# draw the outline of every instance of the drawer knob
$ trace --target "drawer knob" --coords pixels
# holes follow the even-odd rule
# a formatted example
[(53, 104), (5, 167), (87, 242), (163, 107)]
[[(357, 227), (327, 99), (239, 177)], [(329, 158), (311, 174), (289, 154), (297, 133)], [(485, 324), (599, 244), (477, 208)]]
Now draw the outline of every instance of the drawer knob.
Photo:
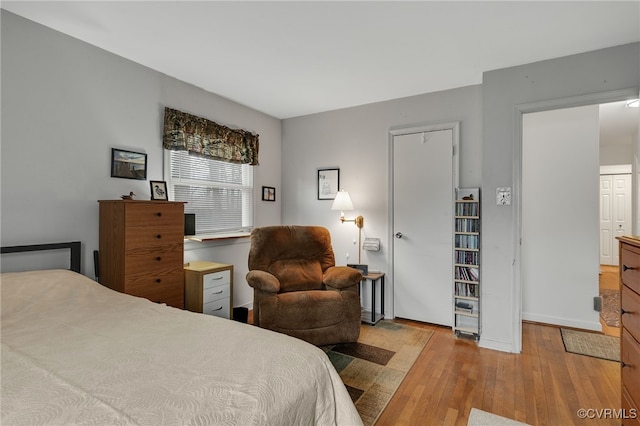
[(631, 311), (628, 311), (622, 308), (621, 309), (620, 311), (621, 315), (628, 314), (632, 314), (635, 312)]
[(223, 290), (221, 290), (219, 291), (211, 294), (217, 294), (215, 295), (219, 294), (222, 294), (223, 292)]
[(622, 368), (628, 367), (632, 367), (632, 365), (630, 364), (625, 363), (622, 361), (620, 361), (621, 367)]
[(157, 239), (161, 239), (162, 237), (162, 235), (161, 234), (157, 234), (156, 237)]
[(161, 278), (160, 280), (159, 278), (155, 280), (156, 283), (160, 283), (161, 282)]
[(214, 311), (219, 311), (223, 309), (222, 305), (221, 307), (220, 307), (216, 309), (212, 310), (212, 311), (216, 312)]
[(163, 259), (159, 256), (155, 258), (157, 261), (161, 261)]
[(623, 272), (627, 270), (633, 270), (637, 268), (629, 266), (628, 266), (623, 264)]

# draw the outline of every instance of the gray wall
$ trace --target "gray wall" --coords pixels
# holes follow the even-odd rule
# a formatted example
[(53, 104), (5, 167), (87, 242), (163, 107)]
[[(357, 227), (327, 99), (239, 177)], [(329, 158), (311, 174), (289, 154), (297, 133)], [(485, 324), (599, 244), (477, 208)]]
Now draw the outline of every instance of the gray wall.
[[(516, 352), (521, 350), (521, 289), (518, 240), (519, 236), (520, 168), (521, 125), (520, 112), (584, 105), (619, 100), (637, 95), (640, 84), (640, 42), (597, 51), (483, 73), (483, 167), (482, 177), (483, 197), (483, 318), (483, 332), (481, 345)], [(510, 207), (497, 206), (494, 200), (496, 187), (514, 187), (514, 204)], [(565, 250), (569, 247), (562, 247), (557, 250)]]
[[(119, 199), (120, 195), (134, 191), (140, 199), (149, 199), (149, 180), (163, 180), (163, 150), (160, 144), (164, 105), (209, 118), (224, 125), (246, 129), (260, 134), (260, 166), (255, 168), (255, 186), (280, 186), (281, 154), (281, 124), (280, 120), (235, 103), (2, 10), (1, 34), (2, 50), (1, 243), (6, 245), (78, 240), (83, 242), (83, 272), (93, 278), (92, 251), (98, 248), (98, 199)], [(236, 266), (235, 305), (251, 304), (252, 295), (244, 279), (248, 249), (248, 239), (208, 244), (188, 243), (184, 260), (205, 259), (230, 263)], [(148, 181), (110, 178), (110, 157), (112, 146), (148, 153)], [(268, 203), (260, 201), (260, 191), (256, 191), (256, 225), (278, 224), (280, 220), (280, 202)]]
[[(340, 167), (340, 187), (349, 190), (355, 210), (345, 214), (348, 219), (361, 214), (364, 218), (363, 237), (381, 238), (381, 252), (362, 252), (362, 263), (368, 264), (371, 269), (378, 269), (390, 273), (389, 247), (391, 243), (389, 177), (389, 130), (393, 129), (456, 121), (460, 121), (460, 186), (479, 186), (481, 181), (481, 116), (481, 86), (470, 86), (461, 88), (289, 119), (283, 121), (283, 197), (282, 222), (289, 224), (315, 224), (326, 226), (331, 232), (337, 264), (357, 263), (357, 229), (353, 223), (340, 224), (339, 211), (330, 211), (331, 201), (317, 199), (317, 168)], [(393, 312), (393, 279), (389, 274), (386, 283), (385, 312), (388, 318)]]

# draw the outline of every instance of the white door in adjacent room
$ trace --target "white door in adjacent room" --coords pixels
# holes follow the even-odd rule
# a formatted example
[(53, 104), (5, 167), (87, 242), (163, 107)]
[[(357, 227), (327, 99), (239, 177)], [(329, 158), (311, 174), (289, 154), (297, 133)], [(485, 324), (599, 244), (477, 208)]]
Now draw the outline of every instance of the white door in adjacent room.
[(632, 216), (631, 201), (631, 173), (627, 174), (601, 174), (600, 179), (600, 264), (605, 265), (619, 265), (619, 254), (618, 241), (614, 238), (624, 235), (631, 235)]
[(448, 326), (452, 326), (453, 223), (453, 199), (454, 189), (457, 184), (457, 155), (455, 154), (458, 134), (457, 123), (434, 127), (429, 127), (392, 132), (393, 177), (393, 213), (392, 217), (394, 312), (395, 317), (404, 318)]

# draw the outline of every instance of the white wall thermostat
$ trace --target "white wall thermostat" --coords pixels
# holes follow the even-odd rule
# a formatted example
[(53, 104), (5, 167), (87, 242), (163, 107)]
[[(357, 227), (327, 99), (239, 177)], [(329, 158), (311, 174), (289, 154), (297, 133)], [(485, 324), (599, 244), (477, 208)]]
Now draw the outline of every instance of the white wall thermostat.
[(497, 188), (496, 193), (496, 204), (499, 205), (511, 205), (511, 187), (500, 187), (502, 188)]

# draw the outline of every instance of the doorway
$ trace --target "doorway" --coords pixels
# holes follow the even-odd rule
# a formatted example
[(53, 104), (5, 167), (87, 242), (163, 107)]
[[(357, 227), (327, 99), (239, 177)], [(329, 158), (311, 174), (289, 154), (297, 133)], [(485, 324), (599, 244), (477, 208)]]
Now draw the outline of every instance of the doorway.
[[(617, 241), (611, 242), (616, 231), (611, 226), (631, 232), (631, 174), (621, 179), (600, 176), (600, 167), (603, 163), (613, 164), (630, 161), (633, 156), (633, 142), (637, 136), (637, 119), (633, 111), (625, 111), (631, 127), (621, 140), (619, 130), (624, 127), (619, 112), (626, 102), (610, 103), (526, 113), (522, 115), (522, 185), (521, 236), (522, 319), (559, 325), (600, 331), (603, 327), (601, 317), (594, 307), (594, 297), (603, 295), (598, 284), (602, 282), (603, 256), (611, 258), (608, 263), (616, 265), (615, 250)], [(614, 208), (611, 203), (616, 203), (617, 218), (627, 218), (626, 226), (611, 217)], [(535, 138), (530, 137), (532, 121), (537, 127)], [(611, 140), (610, 129), (615, 129), (619, 139)], [(607, 111), (619, 111), (614, 120)], [(619, 208), (623, 201), (629, 201), (628, 208)], [(609, 202), (608, 208), (603, 209), (603, 197)], [(622, 187), (626, 192), (626, 198), (620, 191)], [(611, 223), (603, 225), (603, 218)], [(603, 185), (609, 192), (602, 192)], [(602, 237), (606, 234), (609, 243)], [(609, 165), (609, 170), (617, 169)]]
[(393, 295), (394, 316), (424, 322), (448, 326), (452, 326), (453, 220), (454, 189), (457, 185), (458, 167), (457, 147), (458, 143), (458, 123), (448, 123), (440, 125), (390, 131), (391, 166), (393, 210), (391, 216), (392, 241)]
[(597, 190), (599, 171), (599, 114), (597, 105), (584, 106), (531, 113), (523, 115), (522, 162), (522, 235), (521, 260), (523, 285), (522, 302), (522, 314), (524, 320), (583, 329), (600, 330), (597, 312), (593, 308), (593, 298), (598, 295), (598, 197)]

